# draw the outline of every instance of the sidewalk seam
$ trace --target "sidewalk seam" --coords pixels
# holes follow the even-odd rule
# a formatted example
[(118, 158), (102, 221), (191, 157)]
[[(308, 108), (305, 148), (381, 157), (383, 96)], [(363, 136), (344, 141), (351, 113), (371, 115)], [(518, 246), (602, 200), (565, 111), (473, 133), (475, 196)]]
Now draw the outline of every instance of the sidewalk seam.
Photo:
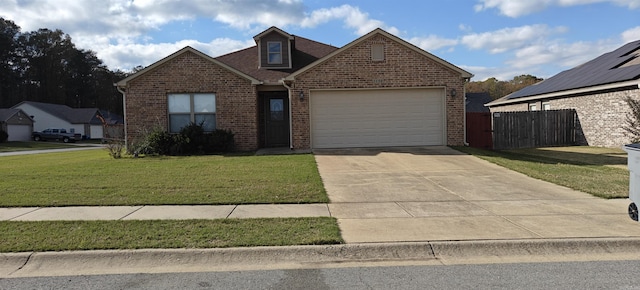
[(239, 205), (235, 205), (234, 207), (225, 218), (227, 219), (230, 218), (230, 217), (238, 206)]
[(122, 220), (135, 213), (145, 207), (147, 206), (145, 205), (143, 205), (133, 211), (129, 213), (118, 219), (118, 220)]
[(33, 210), (19, 215), (11, 218), (6, 221), (12, 221), (16, 219), (32, 213), (37, 211), (43, 208), (44, 207), (38, 207)]

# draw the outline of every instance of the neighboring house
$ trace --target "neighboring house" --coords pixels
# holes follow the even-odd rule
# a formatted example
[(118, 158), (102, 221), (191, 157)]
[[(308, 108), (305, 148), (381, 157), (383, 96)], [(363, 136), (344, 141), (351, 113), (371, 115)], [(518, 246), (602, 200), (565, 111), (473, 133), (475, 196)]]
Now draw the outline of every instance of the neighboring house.
[(63, 128), (72, 133), (81, 134), (83, 138), (90, 139), (101, 139), (103, 136), (103, 128), (102, 123), (99, 118), (100, 113), (97, 108), (74, 108), (64, 105), (28, 101), (24, 101), (11, 108), (21, 109), (30, 116), (34, 121), (33, 131), (41, 131), (48, 128)]
[(541, 82), (527, 87), (488, 104), (491, 112), (563, 109), (575, 109), (578, 115), (579, 126), (577, 135), (579, 143), (585, 145), (608, 147), (618, 147), (630, 142), (630, 138), (625, 134), (624, 127), (627, 114), (630, 110), (624, 99), (628, 97), (640, 100), (640, 41), (636, 41), (627, 44), (611, 52), (602, 55), (584, 64), (562, 72)]
[(488, 93), (466, 93), (466, 99), (465, 106), (466, 112), (477, 113), (486, 112), (490, 112), (489, 108), (484, 105), (493, 100)]
[(214, 58), (189, 47), (182, 49), (117, 83), (117, 87), (123, 92), (127, 141), (137, 141), (150, 129), (158, 126), (174, 133), (190, 122), (203, 123), (205, 130), (228, 129), (235, 134), (237, 150), (252, 150), (267, 147), (288, 147), (294, 149), (434, 145), (464, 145), (464, 85), (473, 75), (379, 28), (339, 48), (287, 33), (273, 26), (254, 37), (256, 46)]
[(5, 131), (8, 135), (8, 141), (29, 141), (31, 138), (31, 134), (33, 131), (33, 125), (34, 123), (30, 116), (23, 111), (19, 109), (0, 109), (0, 130)]

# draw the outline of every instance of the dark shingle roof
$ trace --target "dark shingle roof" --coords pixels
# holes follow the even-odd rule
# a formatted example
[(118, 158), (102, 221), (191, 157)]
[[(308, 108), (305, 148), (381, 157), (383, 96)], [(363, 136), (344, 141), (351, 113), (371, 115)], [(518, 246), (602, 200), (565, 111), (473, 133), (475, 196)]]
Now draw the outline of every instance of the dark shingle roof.
[(503, 99), (509, 100), (569, 90), (602, 85), (633, 80), (640, 78), (640, 44), (640, 40), (627, 44), (611, 52), (602, 55), (588, 62), (576, 67), (562, 72), (554, 76), (536, 84), (526, 87), (507, 96)]
[(100, 120), (95, 116), (98, 112), (98, 108), (72, 108), (65, 105), (46, 103), (29, 101), (25, 101), (13, 107), (17, 107), (21, 104), (28, 104), (52, 115), (67, 121), (72, 124), (84, 124), (88, 123), (93, 124), (101, 124)]
[(8, 109), (0, 108), (0, 122), (5, 122), (20, 110), (18, 109)]
[(257, 79), (267, 82), (275, 82), (306, 66), (338, 49), (337, 47), (325, 44), (294, 35), (292, 55), (293, 60), (291, 69), (271, 69), (259, 68), (259, 64), (257, 46), (252, 47), (217, 57), (215, 59), (248, 75)]
[(466, 93), (466, 101), (465, 108), (466, 112), (488, 112), (490, 111), (488, 107), (483, 105), (490, 102), (493, 100), (488, 93)]

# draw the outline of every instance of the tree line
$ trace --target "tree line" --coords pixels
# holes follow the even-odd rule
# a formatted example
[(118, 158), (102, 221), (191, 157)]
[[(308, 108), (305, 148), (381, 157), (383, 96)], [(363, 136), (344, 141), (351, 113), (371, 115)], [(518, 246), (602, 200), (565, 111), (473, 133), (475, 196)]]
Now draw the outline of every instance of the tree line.
[(126, 77), (127, 73), (119, 70), (113, 71), (108, 69), (93, 51), (76, 48), (70, 36), (59, 29), (53, 30), (44, 28), (29, 32), (22, 32), (20, 27), (10, 20), (0, 18), (0, 108), (6, 108), (11, 107), (23, 101), (33, 101), (67, 105), (74, 108), (97, 108), (106, 110), (122, 115), (123, 111), (122, 96), (112, 84)]
[[(44, 28), (29, 32), (22, 32), (20, 27), (10, 20), (0, 18), (0, 108), (7, 108), (24, 101), (34, 101), (67, 105), (74, 108), (95, 107), (123, 115), (122, 97), (113, 84), (131, 74), (120, 70), (112, 71), (96, 56), (94, 51), (75, 48), (70, 36), (59, 29), (53, 30)], [(468, 82), (466, 91), (473, 93), (487, 93), (494, 99), (500, 98), (543, 79), (530, 75), (519, 75), (508, 81), (502, 81), (492, 78), (482, 81)], [(139, 71), (142, 67), (132, 68), (132, 72)]]
[(493, 77), (483, 81), (474, 81), (467, 84), (466, 92), (473, 93), (488, 93), (494, 100), (502, 97), (543, 80), (544, 79), (529, 75), (521, 75), (515, 77), (511, 80), (505, 81), (500, 81)]

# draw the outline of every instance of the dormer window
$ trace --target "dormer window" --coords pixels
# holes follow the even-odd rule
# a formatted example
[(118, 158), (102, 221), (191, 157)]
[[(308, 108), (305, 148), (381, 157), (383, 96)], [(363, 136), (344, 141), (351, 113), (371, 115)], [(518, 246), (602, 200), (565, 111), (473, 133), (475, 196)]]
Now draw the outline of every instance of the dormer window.
[(280, 42), (269, 42), (267, 43), (268, 49), (268, 64), (282, 64), (282, 43)]

